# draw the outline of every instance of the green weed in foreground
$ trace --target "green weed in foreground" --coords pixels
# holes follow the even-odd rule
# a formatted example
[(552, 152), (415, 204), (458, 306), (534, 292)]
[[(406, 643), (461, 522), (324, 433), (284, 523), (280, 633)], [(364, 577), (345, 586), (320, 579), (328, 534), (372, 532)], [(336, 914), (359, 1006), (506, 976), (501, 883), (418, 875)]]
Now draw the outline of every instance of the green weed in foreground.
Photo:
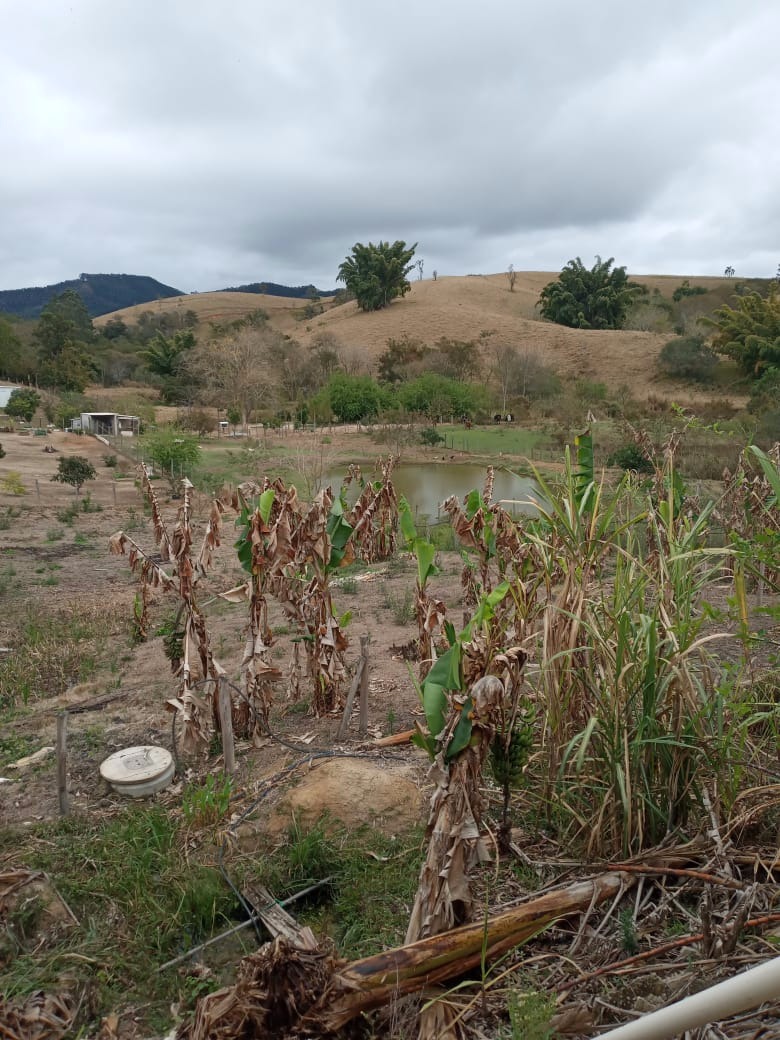
[[(24, 867), (45, 870), (78, 919), (78, 926), (53, 935), (38, 944), (34, 920), (21, 921), (0, 940), (0, 962), (3, 966), (3, 991), (6, 998), (22, 997), (40, 988), (62, 990), (64, 977), (75, 992), (90, 992), (90, 1000), (83, 1003), (79, 1026), (94, 1026), (105, 1013), (129, 1004), (139, 1007), (143, 1024), (156, 1031), (170, 1027), (170, 1004), (190, 997), (183, 979), (174, 971), (157, 975), (157, 966), (223, 928), (238, 906), (218, 870), (188, 862), (174, 823), (159, 806), (132, 807), (104, 823), (75, 817), (25, 833)], [(0, 848), (6, 860), (19, 854), (19, 834), (0, 831)]]
[(224, 775), (218, 777), (211, 772), (203, 784), (192, 784), (183, 791), (182, 806), (185, 820), (194, 827), (204, 827), (213, 825), (225, 818), (228, 812), (232, 786), (231, 777)]
[(324, 932), (332, 936), (340, 954), (348, 959), (359, 958), (403, 943), (420, 868), (422, 833), (417, 829), (394, 839), (368, 827), (352, 832), (325, 822), (306, 828), (294, 821), (285, 842), (254, 865), (258, 876), (280, 900), (331, 875), (332, 880), (327, 889), (314, 894), (310, 900), (296, 904), (295, 915), (303, 923), (309, 924), (317, 934)]
[[(777, 749), (746, 712), (738, 686), (711, 649), (724, 633), (713, 629), (707, 596), (721, 579), (727, 551), (707, 547), (712, 506), (686, 506), (684, 487), (670, 453), (652, 485), (637, 487), (626, 477), (614, 490), (595, 480), (589, 437), (579, 442), (576, 469), (568, 455), (564, 475), (555, 483), (536, 475), (546, 502), (538, 517), (522, 521), (528, 550), (526, 573), (536, 584), (525, 587), (526, 613), (542, 633), (539, 701), (544, 711), (545, 740), (537, 764), (542, 776), (542, 799), (561, 840), (584, 840), (589, 855), (618, 855), (636, 852), (696, 823), (707, 784), (720, 792), (727, 813), (736, 795), (731, 780), (745, 762), (768, 765)], [(563, 590), (552, 599), (544, 591), (557, 587)]]
[(36, 737), (24, 734), (9, 734), (0, 735), (0, 769), (8, 764), (16, 761), (32, 753), (35, 749), (37, 741)]

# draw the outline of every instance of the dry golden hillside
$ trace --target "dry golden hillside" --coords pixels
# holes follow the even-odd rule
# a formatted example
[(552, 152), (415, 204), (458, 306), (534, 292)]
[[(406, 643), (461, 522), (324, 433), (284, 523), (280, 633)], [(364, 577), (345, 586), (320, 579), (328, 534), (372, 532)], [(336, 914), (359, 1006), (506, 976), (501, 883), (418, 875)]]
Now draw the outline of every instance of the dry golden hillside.
[[(101, 325), (114, 315), (132, 323), (144, 309), (158, 312), (193, 309), (202, 323), (236, 319), (259, 308), (268, 311), (273, 326), (307, 344), (320, 332), (331, 332), (350, 354), (359, 354), (370, 371), (390, 338), (407, 335), (432, 345), (441, 337), (476, 341), (484, 331), (492, 333), (489, 344), (511, 343), (554, 368), (559, 374), (601, 380), (614, 389), (626, 384), (637, 398), (679, 390), (657, 376), (656, 357), (671, 335), (632, 331), (586, 331), (571, 329), (540, 320), (536, 307), (541, 289), (558, 275), (554, 272), (517, 272), (514, 292), (510, 292), (506, 274), (458, 276), (414, 281), (410, 293), (381, 311), (364, 313), (353, 303), (333, 307), (326, 299), (324, 313), (308, 321), (300, 321), (295, 313), (309, 301), (246, 293), (210, 292), (158, 301), (102, 316), (95, 324)], [(669, 298), (685, 276), (636, 276), (637, 281)], [(691, 284), (717, 290), (729, 284), (725, 278), (689, 277)]]
[[(557, 370), (560, 374), (601, 380), (613, 388), (628, 384), (635, 396), (644, 397), (652, 393), (663, 393), (669, 384), (658, 377), (655, 359), (670, 335), (630, 331), (580, 331), (540, 320), (535, 308), (541, 289), (557, 275), (549, 272), (518, 272), (514, 293), (509, 291), (507, 275), (475, 275), (413, 282), (411, 292), (382, 311), (364, 313), (353, 303), (330, 309), (301, 328), (297, 335), (305, 344), (319, 331), (331, 332), (346, 347), (361, 353), (372, 366), (390, 338), (406, 334), (433, 345), (441, 336), (465, 340), (477, 339), (483, 331), (493, 332), (490, 343), (512, 343)], [(637, 277), (639, 282), (669, 297), (683, 278), (676, 276)], [(725, 282), (722, 278), (690, 278), (691, 283), (713, 288)]]
[(121, 309), (94, 319), (95, 326), (101, 327), (112, 318), (120, 318), (129, 324), (134, 324), (143, 312), (158, 314), (193, 310), (201, 323), (217, 322), (221, 323), (241, 318), (259, 308), (270, 312), (276, 317), (288, 312), (291, 316), (294, 310), (307, 304), (308, 300), (249, 293), (215, 291), (172, 297)]

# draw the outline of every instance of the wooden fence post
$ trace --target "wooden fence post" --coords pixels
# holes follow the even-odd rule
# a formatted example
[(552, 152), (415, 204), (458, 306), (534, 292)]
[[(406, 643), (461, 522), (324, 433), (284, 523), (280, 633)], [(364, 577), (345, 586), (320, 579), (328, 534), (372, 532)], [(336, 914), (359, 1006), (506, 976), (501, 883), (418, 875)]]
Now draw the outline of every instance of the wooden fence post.
[(67, 788), (67, 726), (68, 712), (64, 711), (57, 716), (56, 754), (57, 760), (57, 780), (59, 809), (61, 816), (68, 816), (69, 808)]
[(360, 680), (360, 710), (359, 733), (362, 737), (367, 734), (368, 718), (369, 667), (369, 650), (370, 634), (366, 633), (360, 637), (361, 649), (361, 655), (363, 662), (363, 667)]
[(218, 682), (218, 704), (223, 752), (224, 766), (225, 773), (232, 775), (235, 771), (235, 750), (232, 720), (232, 705), (229, 691), (226, 685)]

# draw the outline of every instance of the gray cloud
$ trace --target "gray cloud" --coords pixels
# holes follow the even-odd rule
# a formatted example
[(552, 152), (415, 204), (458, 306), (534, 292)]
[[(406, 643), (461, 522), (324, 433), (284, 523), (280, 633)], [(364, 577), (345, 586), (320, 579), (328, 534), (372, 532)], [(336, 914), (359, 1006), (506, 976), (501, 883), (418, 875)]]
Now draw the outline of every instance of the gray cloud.
[(531, 268), (558, 269), (572, 256), (613, 255), (635, 272), (720, 273), (728, 262), (741, 274), (770, 275), (776, 269), (780, 210), (776, 188), (780, 156), (774, 125), (780, 79), (775, 56), (780, 10), (759, 0), (627, 3), (609, 0), (587, 6), (568, 0), (530, 0), (526, 3), (399, 0), (390, 8), (351, 0), (283, 5), (244, 0), (221, 6), (202, 0), (75, 1), (33, 0), (3, 12), (4, 61), (0, 67), (0, 136), (6, 161), (0, 166), (0, 288), (56, 281), (84, 270), (146, 273), (188, 290), (262, 279), (333, 286), (337, 266), (354, 242), (398, 237), (417, 242), (427, 269), (452, 274)]

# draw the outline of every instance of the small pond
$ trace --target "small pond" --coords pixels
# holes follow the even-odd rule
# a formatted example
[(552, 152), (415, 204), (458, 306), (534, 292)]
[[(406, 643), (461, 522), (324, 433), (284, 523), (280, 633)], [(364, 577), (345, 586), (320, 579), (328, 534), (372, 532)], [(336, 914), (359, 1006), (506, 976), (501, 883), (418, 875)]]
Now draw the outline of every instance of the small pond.
[[(442, 504), (449, 496), (456, 495), (461, 501), (473, 489), (483, 490), (487, 467), (478, 464), (435, 462), (426, 463), (399, 464), (393, 471), (392, 479), (398, 495), (406, 497), (416, 514), (435, 520), (443, 517)], [(535, 513), (536, 509), (527, 501), (529, 497), (539, 493), (532, 478), (515, 475), (504, 470), (495, 470), (493, 500), (502, 504), (511, 513)], [(327, 482), (336, 490), (343, 476), (342, 472), (329, 475)], [(373, 479), (374, 475), (369, 465), (364, 465), (363, 474), (366, 479)], [(352, 501), (353, 495), (348, 494), (348, 499)]]

